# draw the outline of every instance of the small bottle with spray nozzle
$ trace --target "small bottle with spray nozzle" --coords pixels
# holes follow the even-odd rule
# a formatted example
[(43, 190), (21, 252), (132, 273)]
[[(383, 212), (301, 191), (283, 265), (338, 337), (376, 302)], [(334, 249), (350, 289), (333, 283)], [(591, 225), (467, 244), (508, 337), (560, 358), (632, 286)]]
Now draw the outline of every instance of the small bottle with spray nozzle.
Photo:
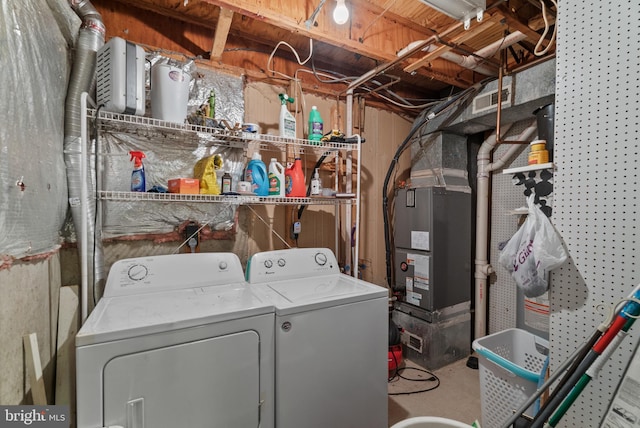
[(134, 162), (134, 168), (132, 172), (131, 179), (131, 186), (130, 190), (133, 192), (146, 192), (146, 185), (144, 167), (142, 159), (146, 157), (142, 151), (130, 151), (130, 160)]
[(279, 96), (281, 103), (281, 108), (279, 122), (279, 131), (281, 137), (292, 138), (296, 138), (296, 121), (292, 114), (288, 111), (286, 103), (294, 103), (294, 98), (290, 97), (286, 94), (281, 93)]
[(311, 183), (311, 190), (310, 194), (313, 196), (314, 195), (320, 195), (322, 192), (322, 187), (321, 182), (319, 178), (319, 175), (318, 168), (316, 168)]

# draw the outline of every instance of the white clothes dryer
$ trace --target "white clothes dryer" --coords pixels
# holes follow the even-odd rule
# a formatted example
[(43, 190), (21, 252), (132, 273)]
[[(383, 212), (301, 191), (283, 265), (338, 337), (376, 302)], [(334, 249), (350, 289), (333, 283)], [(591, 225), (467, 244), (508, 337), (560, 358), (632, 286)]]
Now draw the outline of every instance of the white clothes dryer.
[(286, 250), (257, 253), (250, 258), (247, 268), (247, 280), (253, 289), (264, 288), (264, 294), (269, 295), (275, 307), (276, 318), (275, 329), (276, 350), (275, 367), (276, 406), (275, 419), (276, 428), (386, 428), (388, 424), (388, 403), (387, 388), (388, 366), (388, 289), (340, 273), (337, 261), (332, 251), (324, 248), (298, 248)]
[(77, 427), (84, 428), (119, 426), (130, 428), (222, 427), (227, 428), (274, 428), (274, 381), (273, 377), (274, 353), (274, 315), (272, 305), (256, 289), (248, 288), (238, 256), (230, 253), (199, 253), (145, 257), (121, 260), (113, 265), (108, 276), (104, 295), (76, 336), (77, 390)]

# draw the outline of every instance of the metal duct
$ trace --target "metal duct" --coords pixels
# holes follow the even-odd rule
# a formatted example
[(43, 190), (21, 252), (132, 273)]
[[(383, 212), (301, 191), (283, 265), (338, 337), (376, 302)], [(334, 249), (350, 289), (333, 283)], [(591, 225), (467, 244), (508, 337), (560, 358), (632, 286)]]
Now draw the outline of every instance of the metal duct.
[[(82, 300), (86, 302), (89, 287), (94, 291), (97, 286), (102, 286), (105, 280), (102, 242), (95, 237), (96, 206), (94, 192), (95, 186), (87, 186), (90, 191), (83, 201), (81, 187), (83, 183), (93, 183), (92, 173), (81, 174), (81, 153), (83, 148), (86, 157), (90, 151), (88, 147), (81, 148), (81, 93), (86, 92), (91, 93), (95, 87), (95, 69), (97, 52), (105, 43), (105, 27), (101, 16), (88, 0), (70, 0), (70, 4), (82, 21), (75, 49), (75, 55), (65, 104), (64, 151), (70, 205), (76, 234), (79, 254), (86, 252), (93, 266), (87, 273), (86, 284), (82, 284), (84, 293)], [(86, 243), (81, 240), (79, 232), (84, 226), (83, 221), (87, 228)], [(82, 321), (86, 320), (87, 310), (86, 305), (82, 305)], [(82, 203), (87, 205), (87, 217), (83, 219), (82, 210)], [(83, 159), (89, 164), (89, 159)]]

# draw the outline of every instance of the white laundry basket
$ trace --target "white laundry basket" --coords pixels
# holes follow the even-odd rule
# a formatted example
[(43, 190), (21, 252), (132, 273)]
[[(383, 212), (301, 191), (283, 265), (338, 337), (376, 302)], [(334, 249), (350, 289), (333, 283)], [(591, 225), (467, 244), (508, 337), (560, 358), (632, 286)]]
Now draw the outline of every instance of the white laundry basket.
[(416, 417), (407, 419), (394, 424), (391, 428), (468, 428), (471, 426), (454, 420), (444, 418), (427, 416), (420, 417)]
[[(482, 427), (498, 427), (504, 424), (523, 403), (536, 392), (542, 371), (546, 361), (549, 348), (548, 341), (524, 330), (512, 328), (474, 340), (472, 347), (478, 354), (480, 377)], [(533, 417), (533, 404), (525, 413)]]

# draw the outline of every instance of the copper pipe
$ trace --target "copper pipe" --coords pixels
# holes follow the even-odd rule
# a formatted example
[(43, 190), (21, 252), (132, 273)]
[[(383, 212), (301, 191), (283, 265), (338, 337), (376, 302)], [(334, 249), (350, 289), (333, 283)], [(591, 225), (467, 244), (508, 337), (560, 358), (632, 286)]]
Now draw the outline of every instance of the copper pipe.
[(496, 118), (496, 145), (503, 144), (530, 144), (530, 141), (518, 141), (506, 140), (502, 139), (501, 134), (501, 121), (502, 99), (502, 83), (504, 71), (505, 63), (505, 49), (502, 49), (500, 55), (500, 65), (498, 79), (498, 94)]

